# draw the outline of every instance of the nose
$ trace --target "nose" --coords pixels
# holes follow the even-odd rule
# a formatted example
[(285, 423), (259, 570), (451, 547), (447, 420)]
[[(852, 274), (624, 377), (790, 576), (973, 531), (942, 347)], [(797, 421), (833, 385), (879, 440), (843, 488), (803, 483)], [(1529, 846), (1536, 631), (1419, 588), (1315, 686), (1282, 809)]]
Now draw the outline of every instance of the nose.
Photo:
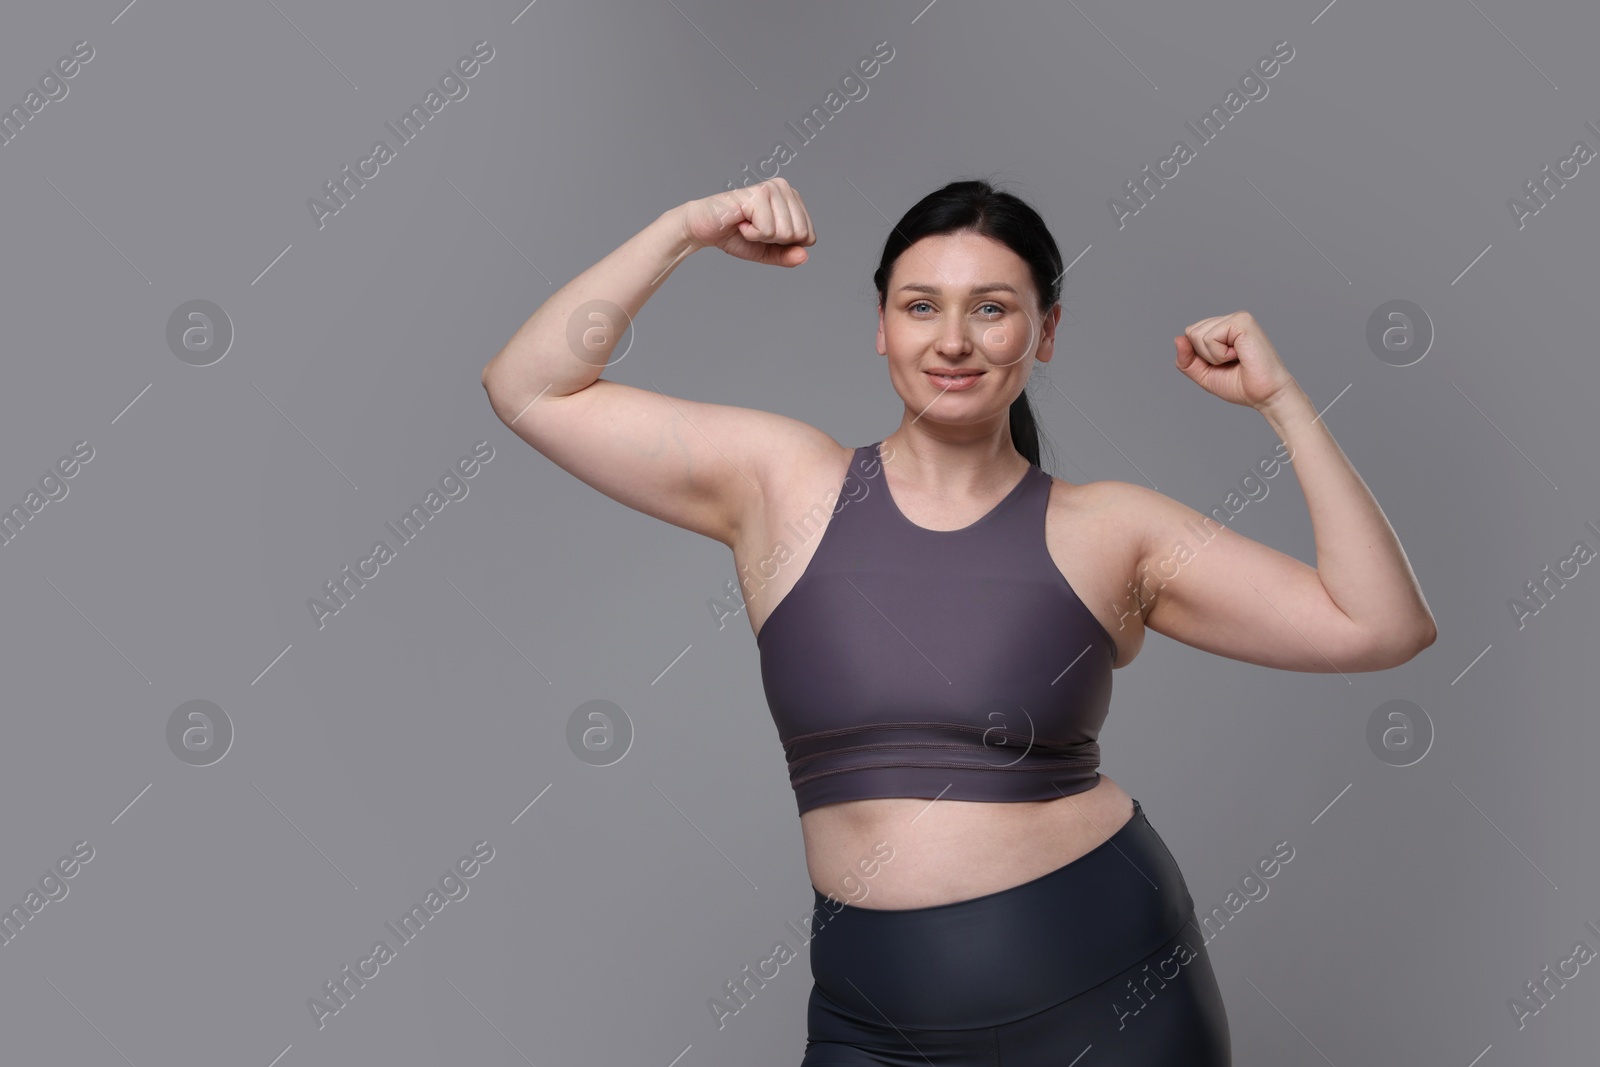
[(941, 333), (937, 347), (942, 354), (959, 356), (970, 350), (970, 342), (965, 321), (960, 316), (953, 316), (948, 319)]

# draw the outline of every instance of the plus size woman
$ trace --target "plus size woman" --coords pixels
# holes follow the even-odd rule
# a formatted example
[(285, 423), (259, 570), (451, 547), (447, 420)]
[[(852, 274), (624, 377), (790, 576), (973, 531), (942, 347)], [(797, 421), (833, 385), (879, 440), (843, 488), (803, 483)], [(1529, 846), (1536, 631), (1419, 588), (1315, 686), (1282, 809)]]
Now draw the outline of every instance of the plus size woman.
[(1402, 664), (1434, 641), (1435, 624), (1393, 529), (1255, 320), (1246, 311), (1197, 321), (1175, 338), (1177, 369), (1208, 393), (1259, 412), (1278, 434), (1303, 489), (1316, 535), (1316, 568), (1250, 539), (1151, 489), (1118, 480), (1071, 484), (1044, 472), (1026, 385), (1036, 363), (1053, 359), (1063, 261), (1041, 217), (1023, 201), (982, 181), (956, 181), (923, 197), (889, 231), (878, 270), (877, 350), (904, 408), (899, 425), (874, 442), (847, 447), (808, 423), (774, 413), (673, 397), (600, 378), (621, 330), (689, 252), (713, 246), (744, 260), (793, 268), (805, 263), (816, 233), (796, 190), (781, 178), (676, 206), (551, 296), (484, 368), (482, 379), (497, 416), (545, 457), (620, 503), (729, 545), (742, 585), (767, 699), (788, 763), (814, 896), (808, 1036), (800, 1067), (1060, 1067), (1096, 1064), (1220, 1067), (1232, 1062), (1228, 1020), (1183, 874), (1136, 799), (1097, 767), (1115, 670), (1136, 658), (1148, 628), (1214, 654), (1287, 671), (1376, 671)]

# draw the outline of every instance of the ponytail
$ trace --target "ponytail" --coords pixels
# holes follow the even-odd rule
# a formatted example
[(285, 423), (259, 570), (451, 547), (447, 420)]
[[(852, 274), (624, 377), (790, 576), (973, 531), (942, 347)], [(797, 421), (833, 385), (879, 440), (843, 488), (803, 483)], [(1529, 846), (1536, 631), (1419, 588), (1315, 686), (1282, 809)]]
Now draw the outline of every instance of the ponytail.
[(1018, 452), (1034, 466), (1040, 466), (1040, 446), (1037, 420), (1025, 389), (1009, 407), (1009, 424), (1012, 443)]

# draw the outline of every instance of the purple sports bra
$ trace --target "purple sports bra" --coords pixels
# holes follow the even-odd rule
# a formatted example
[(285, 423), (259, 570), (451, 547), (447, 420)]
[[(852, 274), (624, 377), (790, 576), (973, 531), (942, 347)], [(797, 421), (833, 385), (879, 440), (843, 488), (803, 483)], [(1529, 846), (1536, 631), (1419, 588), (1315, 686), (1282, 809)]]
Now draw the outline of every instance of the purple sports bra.
[(763, 623), (756, 639), (765, 694), (784, 749), (800, 814), (824, 804), (864, 798), (908, 797), (982, 801), (1050, 800), (1090, 789), (1100, 781), (1098, 733), (1108, 712), (1116, 642), (1076, 594), (1050, 556), (1045, 539), (1045, 514), (1052, 478), (1035, 464), (993, 510), (966, 528), (940, 532), (917, 526), (900, 512), (885, 484), (879, 443), (857, 448), (831, 515), (820, 505), (790, 530), (803, 541), (821, 537), (804, 572)]

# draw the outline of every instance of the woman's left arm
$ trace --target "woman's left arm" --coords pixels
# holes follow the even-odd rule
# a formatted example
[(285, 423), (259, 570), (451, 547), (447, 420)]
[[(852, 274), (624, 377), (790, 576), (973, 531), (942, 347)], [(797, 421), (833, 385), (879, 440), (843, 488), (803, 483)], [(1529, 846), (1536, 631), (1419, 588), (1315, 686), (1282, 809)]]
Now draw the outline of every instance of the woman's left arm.
[[(1285, 369), (1260, 326), (1246, 311), (1193, 323), (1176, 342), (1178, 369), (1215, 396), (1259, 410), (1283, 441), (1302, 488), (1314, 530), (1316, 568), (1224, 527), (1180, 564), (1144, 607), (1144, 625), (1183, 642), (1230, 657), (1285, 669), (1317, 672), (1382, 670), (1404, 663), (1434, 642), (1438, 630), (1403, 549), (1385, 515), (1300, 386)], [(1195, 524), (1215, 521), (1152, 490), (1128, 485), (1137, 500), (1147, 566), (1171, 559), (1174, 540), (1194, 540)]]

